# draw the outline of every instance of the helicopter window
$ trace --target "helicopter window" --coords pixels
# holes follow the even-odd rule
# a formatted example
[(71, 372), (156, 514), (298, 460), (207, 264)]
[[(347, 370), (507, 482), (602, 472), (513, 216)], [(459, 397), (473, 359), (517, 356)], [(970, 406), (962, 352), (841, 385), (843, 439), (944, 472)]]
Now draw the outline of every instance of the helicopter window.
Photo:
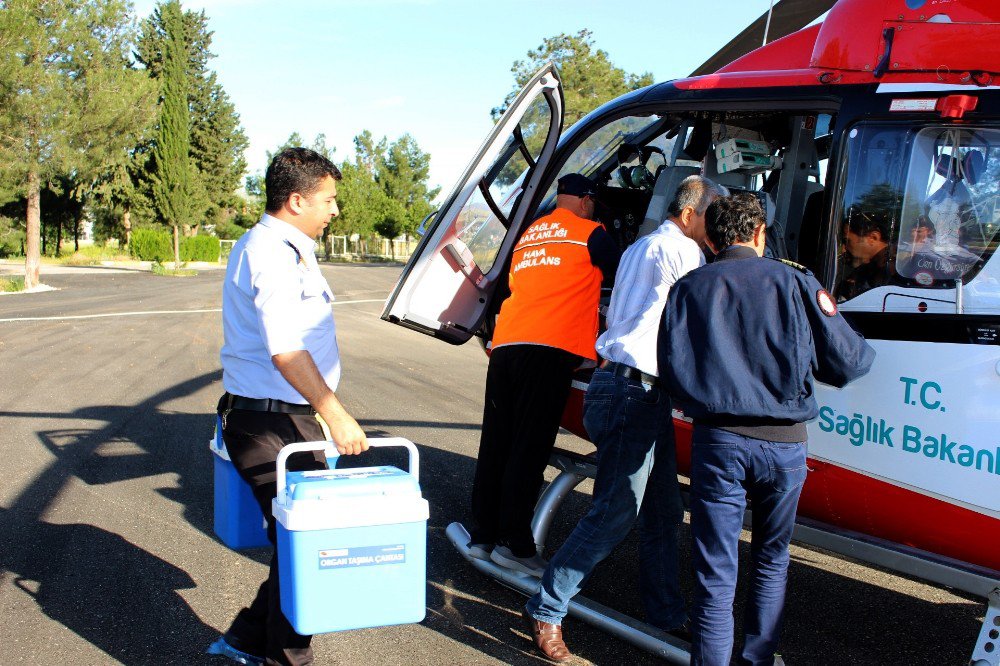
[(840, 243), (837, 263), (835, 295), (839, 301), (850, 300), (873, 288), (887, 284), (894, 275), (891, 241), (898, 221), (901, 196), (900, 178), (908, 128), (862, 125), (851, 129), (848, 133), (846, 150), (846, 179), (839, 208), (838, 229)]
[[(969, 282), (990, 259), (1000, 240), (1000, 130), (949, 126), (926, 127), (915, 130), (905, 126), (858, 125), (849, 131), (846, 154), (846, 177), (838, 212), (840, 242), (835, 293), (838, 301), (848, 301), (872, 289), (886, 285), (923, 289), (954, 289), (957, 282)], [(864, 309), (894, 309), (881, 295), (875, 301), (859, 304)]]
[(1000, 131), (989, 129), (961, 128), (927, 128), (918, 132), (914, 140), (903, 201), (896, 267), (899, 274), (923, 286), (952, 285), (954, 280), (966, 278), (991, 256), (997, 245), (997, 232), (1000, 227), (1000, 183), (996, 177), (1000, 172)]
[(491, 167), (487, 171), (457, 217), (456, 223), (457, 237), (469, 248), (480, 271), (487, 273), (492, 267), (504, 238), (510, 225), (508, 217), (512, 208), (522, 191), (522, 184), (527, 177), (543, 147), (550, 126), (552, 111), (545, 96), (539, 96), (528, 108), (512, 135), (505, 144)]
[[(662, 120), (659, 115), (645, 116), (629, 116), (617, 119), (601, 127), (582, 141), (575, 149), (559, 170), (558, 175), (551, 184), (542, 206), (543, 210), (554, 203), (558, 178), (570, 173), (580, 173), (592, 178), (598, 177), (601, 168), (616, 158), (619, 149), (633, 135), (637, 134)], [(597, 178), (602, 184), (605, 179)]]
[[(656, 170), (665, 161), (658, 146), (633, 144), (634, 137), (643, 137), (655, 131), (654, 126), (662, 122), (662, 117), (657, 115), (643, 115), (618, 118), (600, 127), (580, 142), (559, 169), (536, 212), (535, 218), (554, 208), (558, 179), (569, 173), (580, 173), (595, 180), (599, 184), (598, 201), (595, 211), (595, 220), (602, 222), (622, 249), (634, 240), (651, 195), (655, 170), (647, 182), (641, 179), (639, 167)], [(619, 156), (631, 144), (639, 156), (629, 162), (635, 169), (637, 184), (633, 187), (623, 187), (618, 179)], [(647, 158), (646, 166), (638, 163), (643, 157)]]

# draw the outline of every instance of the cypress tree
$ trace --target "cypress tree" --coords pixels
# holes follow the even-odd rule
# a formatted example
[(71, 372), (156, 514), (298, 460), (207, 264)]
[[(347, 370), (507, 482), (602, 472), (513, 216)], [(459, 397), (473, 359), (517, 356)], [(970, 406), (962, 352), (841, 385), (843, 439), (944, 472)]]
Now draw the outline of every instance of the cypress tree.
[[(243, 154), (248, 142), (235, 107), (213, 71), (209, 69), (208, 63), (214, 54), (210, 51), (213, 33), (208, 27), (209, 20), (204, 11), (182, 11), (187, 60), (186, 67), (190, 133), (191, 225), (181, 228), (184, 233), (195, 233), (203, 220), (209, 223), (222, 224), (240, 201), (236, 193), (246, 170), (246, 162)], [(134, 53), (152, 78), (158, 81), (163, 77), (165, 44), (167, 33), (161, 5), (142, 23), (142, 36)], [(146, 169), (153, 171), (155, 165), (149, 164)]]
[(161, 106), (159, 126), (153, 153), (155, 171), (153, 189), (155, 205), (162, 220), (173, 228), (175, 269), (179, 267), (179, 227), (191, 220), (192, 173), (189, 160), (190, 138), (187, 68), (188, 57), (181, 6), (178, 0), (170, 0), (159, 7), (166, 35), (163, 46), (163, 69), (161, 79)]

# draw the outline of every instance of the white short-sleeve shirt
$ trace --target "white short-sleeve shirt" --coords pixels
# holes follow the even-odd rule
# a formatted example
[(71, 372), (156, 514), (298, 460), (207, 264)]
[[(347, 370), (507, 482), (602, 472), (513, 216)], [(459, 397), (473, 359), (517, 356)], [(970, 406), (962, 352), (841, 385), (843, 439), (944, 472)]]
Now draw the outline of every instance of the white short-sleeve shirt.
[(264, 213), (262, 220), (239, 239), (230, 253), (223, 290), (223, 315), (224, 343), (220, 354), (223, 371), (223, 386), (229, 393), (250, 398), (269, 398), (305, 405), (306, 399), (287, 382), (274, 365), (270, 357), (279, 353), (307, 350), (331, 390), (337, 389), (341, 372), (335, 325), (332, 313), (333, 294), (315, 259), (315, 242), (292, 225)]
[(696, 242), (687, 237), (673, 221), (667, 220), (651, 233), (640, 238), (625, 251), (620, 262), (606, 319), (608, 329), (597, 339), (596, 350), (602, 358), (636, 368), (657, 377), (657, 340), (660, 321), (671, 286), (685, 274), (705, 263), (704, 255)]

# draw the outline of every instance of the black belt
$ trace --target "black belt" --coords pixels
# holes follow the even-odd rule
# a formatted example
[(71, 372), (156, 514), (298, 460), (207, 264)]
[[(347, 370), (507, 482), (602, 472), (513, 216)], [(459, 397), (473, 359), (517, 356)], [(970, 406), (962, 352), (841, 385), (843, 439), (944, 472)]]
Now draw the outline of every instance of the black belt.
[(291, 403), (275, 399), (253, 399), (226, 393), (223, 399), (227, 409), (231, 409), (262, 412), (269, 412), (296, 415), (312, 415), (316, 413), (311, 405)]
[(605, 359), (601, 363), (599, 367), (619, 376), (653, 386), (658, 388), (660, 384), (657, 377), (644, 372), (636, 368), (624, 364), (611, 361)]

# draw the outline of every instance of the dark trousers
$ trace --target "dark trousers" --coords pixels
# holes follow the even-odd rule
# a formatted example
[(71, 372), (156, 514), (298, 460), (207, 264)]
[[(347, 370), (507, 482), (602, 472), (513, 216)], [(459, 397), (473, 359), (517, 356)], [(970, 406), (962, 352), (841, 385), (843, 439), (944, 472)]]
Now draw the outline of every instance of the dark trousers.
[(527, 344), (505, 346), (492, 351), (488, 367), (482, 432), (472, 495), (473, 528), (472, 537), (474, 543), (493, 543), (508, 546), (516, 557), (527, 557), (535, 554), (536, 548), (531, 531), (532, 516), (569, 392), (572, 372), (581, 362), (580, 357), (557, 348)]
[(782, 443), (750, 438), (720, 429), (696, 425), (693, 431), (690, 502), (693, 564), (695, 575), (694, 601), (691, 615), (693, 634), (691, 664), (702, 666), (729, 666), (734, 640), (733, 604), (737, 582), (739, 539), (748, 497), (752, 508), (752, 524), (750, 581), (744, 616), (745, 647), (735, 663), (769, 666), (773, 663), (781, 631), (789, 554), (788, 549), (793, 530), (798, 499), (807, 474), (805, 443)]
[[(276, 457), (285, 444), (326, 439), (314, 416), (233, 410), (226, 416), (223, 437), (229, 456), (242, 478), (249, 483), (267, 521), (267, 533), (273, 547), (276, 543), (276, 530), (271, 503), (276, 495)], [(249, 654), (265, 657), (267, 664), (302, 666), (313, 662), (311, 637), (296, 633), (280, 609), (277, 547), (271, 557), (268, 577), (261, 585), (253, 602), (239, 612), (225, 636), (230, 645)], [(326, 465), (322, 452), (296, 454), (289, 458), (288, 468), (295, 471), (325, 469)]]

